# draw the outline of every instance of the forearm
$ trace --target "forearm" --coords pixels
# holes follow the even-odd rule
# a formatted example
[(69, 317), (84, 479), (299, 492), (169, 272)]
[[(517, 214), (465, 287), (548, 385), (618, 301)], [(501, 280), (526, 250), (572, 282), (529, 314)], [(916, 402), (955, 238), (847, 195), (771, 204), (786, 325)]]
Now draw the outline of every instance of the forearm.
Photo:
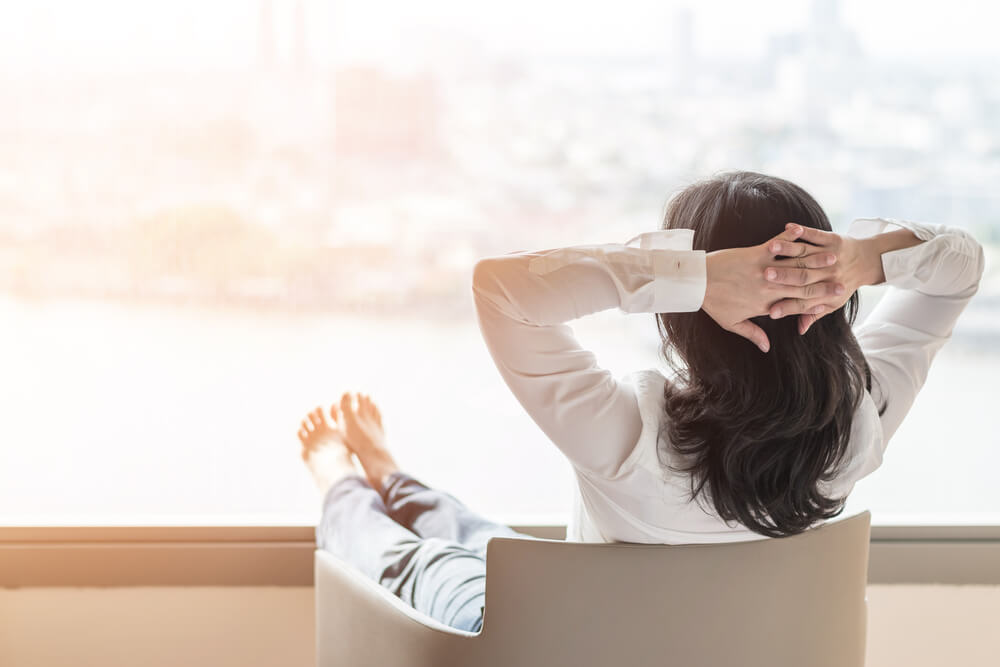
[(858, 240), (864, 249), (862, 254), (865, 267), (865, 277), (862, 284), (867, 285), (877, 285), (885, 282), (886, 278), (882, 258), (882, 254), (911, 247), (924, 242), (908, 229), (899, 229), (889, 232), (882, 233), (868, 238)]
[(886, 284), (906, 290), (914, 290), (926, 295), (955, 297), (970, 296), (976, 292), (983, 271), (984, 261), (982, 246), (964, 229), (942, 225), (890, 219), (868, 218), (853, 221), (847, 233), (853, 239), (862, 241), (866, 250), (864, 284)]
[[(697, 310), (701, 305), (705, 291), (705, 252), (686, 249), (628, 247), (623, 244), (589, 245), (533, 252), (523, 252), (486, 258), (478, 262), (473, 272), (473, 288), (477, 299), (486, 299), (511, 319), (530, 325), (555, 325), (608, 309), (617, 308), (625, 312), (688, 312)], [(664, 231), (659, 238), (665, 243), (671, 239), (678, 246), (683, 239), (690, 248), (689, 236)]]

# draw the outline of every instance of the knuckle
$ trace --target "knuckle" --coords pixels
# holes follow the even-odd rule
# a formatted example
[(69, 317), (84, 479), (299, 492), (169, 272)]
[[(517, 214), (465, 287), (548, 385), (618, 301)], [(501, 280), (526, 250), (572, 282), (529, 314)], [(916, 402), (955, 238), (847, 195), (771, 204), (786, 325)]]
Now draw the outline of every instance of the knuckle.
[(801, 267), (797, 273), (797, 279), (798, 283), (805, 286), (808, 282), (809, 275), (807, 270)]

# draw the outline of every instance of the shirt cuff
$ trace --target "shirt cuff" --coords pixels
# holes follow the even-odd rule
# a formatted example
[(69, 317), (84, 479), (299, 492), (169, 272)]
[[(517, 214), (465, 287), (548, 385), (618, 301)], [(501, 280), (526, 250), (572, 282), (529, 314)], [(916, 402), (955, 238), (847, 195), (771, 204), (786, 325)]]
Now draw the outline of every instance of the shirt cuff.
[(642, 233), (626, 242), (626, 247), (637, 243), (640, 248), (649, 250), (653, 259), (654, 289), (654, 302), (651, 307), (651, 312), (691, 312), (699, 310), (703, 302), (707, 284), (706, 275), (706, 253), (702, 250), (693, 250), (694, 229), (681, 228), (677, 229), (659, 230)]
[(702, 250), (673, 251), (669, 250), (653, 250), (654, 286), (654, 302), (651, 311), (656, 313), (675, 312), (692, 312), (700, 309), (704, 299), (707, 284), (706, 271), (706, 253)]

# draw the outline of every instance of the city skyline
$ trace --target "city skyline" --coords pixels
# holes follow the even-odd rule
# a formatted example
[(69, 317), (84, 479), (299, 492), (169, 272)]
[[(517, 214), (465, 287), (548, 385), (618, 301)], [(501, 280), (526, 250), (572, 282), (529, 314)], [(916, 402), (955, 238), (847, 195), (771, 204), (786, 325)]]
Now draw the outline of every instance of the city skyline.
[[(446, 53), (464, 49), (487, 58), (534, 58), (550, 56), (663, 57), (673, 52), (671, 36), (678, 15), (690, 11), (692, 44), (704, 58), (764, 57), (774, 34), (804, 31), (815, 16), (840, 17), (845, 27), (857, 35), (861, 48), (872, 58), (927, 63), (952, 61), (983, 65), (982, 58), (1000, 57), (1000, 44), (991, 32), (1000, 8), (967, 0), (949, 3), (950, 12), (920, 11), (900, 0), (815, 0), (809, 3), (781, 0), (751, 5), (712, 0), (695, 3), (688, 0), (622, 0), (611, 10), (596, 5), (512, 0), (501, 11), (487, 12), (480, 5), (448, 0), (433, 0), (418, 6), (386, 0), (352, 4), (335, 0), (273, 0), (275, 51), (288, 60), (299, 60), (293, 45), (306, 43), (317, 64), (369, 62), (416, 64), (443, 48)], [(225, 0), (205, 4), (190, 0), (156, 4), (101, 0), (85, 3), (50, 1), (5, 6), (0, 12), (0, 73), (25, 75), (66, 72), (225, 69), (252, 67), (260, 57), (260, 3)]]

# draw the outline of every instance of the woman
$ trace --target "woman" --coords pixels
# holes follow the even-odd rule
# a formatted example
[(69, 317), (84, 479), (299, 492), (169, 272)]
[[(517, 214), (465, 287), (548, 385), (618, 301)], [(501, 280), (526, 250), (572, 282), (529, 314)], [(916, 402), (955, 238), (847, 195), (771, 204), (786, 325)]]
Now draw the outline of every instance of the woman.
[[(668, 543), (728, 542), (794, 535), (839, 514), (854, 484), (879, 466), (885, 448), (922, 386), (933, 358), (978, 287), (984, 264), (982, 248), (966, 231), (943, 226), (876, 219), (855, 220), (845, 236), (833, 233), (825, 213), (808, 193), (786, 180), (738, 171), (689, 186), (670, 202), (662, 231), (641, 234), (630, 242), (515, 253), (481, 260), (474, 269), (473, 292), (482, 333), (500, 373), (527, 412), (573, 465), (579, 490), (567, 536), (569, 540)], [(453, 497), (425, 487), (399, 471), (386, 449), (379, 412), (367, 397), (344, 395), (329, 424), (320, 408), (310, 414), (299, 433), (305, 457), (327, 497), (317, 542), (361, 569), (420, 610), (453, 627), (475, 631), (481, 627), (485, 582), (485, 545), (490, 536), (515, 533), (473, 515)], [(648, 369), (617, 380), (577, 343), (566, 321), (611, 308), (655, 314), (673, 378)], [(861, 327), (852, 333), (860, 285), (893, 285)], [(368, 481), (353, 473), (350, 452), (356, 454)]]

